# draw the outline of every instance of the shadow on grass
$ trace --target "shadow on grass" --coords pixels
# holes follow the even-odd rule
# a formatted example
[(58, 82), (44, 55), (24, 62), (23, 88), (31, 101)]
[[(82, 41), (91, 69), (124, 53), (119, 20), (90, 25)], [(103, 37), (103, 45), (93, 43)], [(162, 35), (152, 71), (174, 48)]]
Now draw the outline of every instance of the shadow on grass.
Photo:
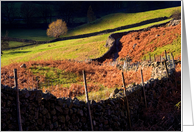
[(12, 51), (14, 52), (9, 52), (9, 54), (13, 54), (11, 55), (16, 54), (29, 53), (31, 51)]

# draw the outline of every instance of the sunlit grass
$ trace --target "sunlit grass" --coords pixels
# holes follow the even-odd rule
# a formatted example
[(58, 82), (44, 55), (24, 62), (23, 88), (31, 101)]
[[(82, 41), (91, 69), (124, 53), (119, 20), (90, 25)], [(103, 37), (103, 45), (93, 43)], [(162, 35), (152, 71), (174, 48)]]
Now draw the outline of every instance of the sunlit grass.
[(101, 31), (103, 30), (116, 28), (122, 26), (138, 23), (143, 21), (160, 17), (164, 17), (164, 16), (168, 17), (171, 16), (174, 11), (177, 10), (181, 11), (181, 7), (172, 7), (174, 8), (170, 8), (155, 10), (150, 11), (135, 13), (117, 13), (108, 15), (103, 17), (99, 19), (98, 19), (92, 23), (83, 25), (78, 27), (71, 31), (70, 30), (66, 36), (72, 36), (89, 33)]
[[(101, 100), (105, 100), (105, 99), (109, 98), (110, 94), (116, 89), (114, 88), (107, 88), (103, 86), (102, 85), (99, 91), (91, 92), (89, 92), (88, 95), (89, 100), (93, 100), (97, 102)], [(86, 95), (80, 95), (82, 96), (77, 96), (78, 99), (82, 101), (86, 101)]]
[(12, 50), (3, 51), (3, 56), (1, 56), (1, 66), (9, 65), (10, 63), (15, 62), (24, 62), (32, 60), (44, 60), (52, 58), (53, 60), (62, 59), (71, 59), (84, 60), (90, 58), (96, 58), (101, 56), (109, 49), (104, 47), (105, 44), (109, 34), (105, 34), (105, 35), (96, 36), (85, 38), (70, 40), (60, 41), (41, 45), (35, 46), (29, 46), (22, 49), (21, 48)]
[(63, 71), (59, 69), (50, 67), (45, 67), (37, 66), (35, 67), (31, 67), (29, 68), (31, 72), (35, 75), (41, 75), (45, 77), (45, 81), (40, 87), (40, 88), (45, 87), (51, 86), (55, 86), (60, 84), (64, 86), (63, 87), (69, 88), (72, 83), (79, 83), (82, 78), (82, 76), (77, 76), (75, 73)]

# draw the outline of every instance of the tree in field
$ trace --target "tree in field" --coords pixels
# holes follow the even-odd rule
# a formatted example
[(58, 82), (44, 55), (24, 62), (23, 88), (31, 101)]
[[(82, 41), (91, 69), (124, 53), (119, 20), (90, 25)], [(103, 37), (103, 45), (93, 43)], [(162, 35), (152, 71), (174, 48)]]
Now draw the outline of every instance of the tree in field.
[(91, 4), (88, 9), (87, 14), (88, 21), (89, 23), (95, 20), (96, 18), (92, 9)]
[(49, 28), (47, 30), (47, 36), (52, 37), (58, 38), (62, 35), (65, 35), (66, 34), (68, 30), (66, 24), (66, 22), (64, 21), (61, 20), (63, 19), (57, 19), (57, 20), (49, 24)]
[(3, 53), (2, 51), (7, 48), (9, 48), (9, 39), (7, 38), (8, 36), (8, 31), (6, 31), (6, 35), (5, 36), (1, 36), (1, 57)]

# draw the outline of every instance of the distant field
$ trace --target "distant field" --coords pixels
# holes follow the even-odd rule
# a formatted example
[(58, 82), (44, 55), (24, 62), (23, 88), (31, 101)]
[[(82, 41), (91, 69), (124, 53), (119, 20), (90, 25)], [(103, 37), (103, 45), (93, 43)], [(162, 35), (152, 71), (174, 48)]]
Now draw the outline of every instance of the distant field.
[(137, 13), (117, 13), (108, 15), (101, 18), (97, 20), (90, 24), (86, 24), (78, 27), (71, 31), (69, 31), (69, 33), (65, 36), (71, 36), (89, 33), (101, 31), (103, 30), (116, 28), (122, 26), (138, 23), (143, 21), (160, 17), (164, 17), (164, 16), (168, 17), (172, 15), (173, 12), (177, 10), (181, 11), (181, 7), (172, 7), (174, 8), (170, 8), (155, 10), (149, 11)]
[[(56, 42), (37, 46), (30, 46), (13, 50), (3, 51), (3, 56), (1, 56), (1, 66), (8, 65), (13, 62), (20, 62), (32, 60), (49, 59), (51, 58), (55, 60), (58, 59), (69, 59), (84, 60), (90, 58), (95, 58), (100, 56), (104, 54), (108, 49), (104, 47), (107, 39), (110, 34), (111, 33), (107, 34), (101, 35), (91, 37), (61, 41)], [(176, 8), (171, 8), (152, 11), (143, 12), (137, 13), (121, 13), (113, 14), (103, 17), (92, 24), (87, 24), (79, 27), (74, 30), (69, 32), (67, 36), (90, 33), (103, 30), (110, 28), (114, 28), (125, 25), (133, 24), (149, 19), (161, 17), (165, 16), (169, 16), (176, 10), (180, 10), (180, 7), (174, 7)], [(46, 40), (51, 40), (55, 38), (50, 38), (46, 36), (46, 30), (41, 30), (35, 29), (33, 30), (10, 30), (8, 36), (11, 37), (17, 38), (30, 39), (39, 41)], [(121, 32), (125, 31), (134, 30), (145, 28), (153, 25), (165, 22), (169, 20), (161, 21), (160, 22), (152, 23), (129, 29), (121, 30), (116, 32)], [(18, 42), (10, 42), (10, 47), (16, 47), (20, 45), (25, 45), (24, 43)]]
[[(74, 29), (70, 31), (68, 31), (68, 34), (64, 36), (62, 36), (60, 37), (72, 36), (90, 33), (101, 31), (103, 30), (116, 28), (122, 26), (138, 23), (143, 21), (155, 18), (162, 17), (166, 16), (167, 17), (171, 16), (173, 12), (177, 10), (181, 11), (181, 7), (172, 7), (174, 8), (169, 8), (156, 10), (143, 12), (137, 13), (117, 13), (108, 15), (96, 20), (92, 23), (88, 24), (85, 24)], [(9, 34), (7, 35), (10, 37), (28, 39), (30, 39), (38, 41), (53, 40), (51, 39), (55, 39), (46, 35), (46, 30), (37, 29), (27, 30), (23, 30), (25, 29), (21, 30), (8, 30)], [(2, 31), (2, 35), (4, 35), (6, 31)]]
[(1, 58), (1, 66), (9, 65), (10, 63), (15, 62), (23, 62), (31, 60), (49, 59), (51, 58), (55, 60), (58, 59), (73, 59), (82, 60), (90, 58), (94, 58), (99, 57), (105, 53), (108, 49), (103, 47), (105, 44), (109, 34), (105, 34), (107, 35), (96, 36), (87, 38), (70, 40), (56, 42), (37, 46), (31, 46), (18, 49), (12, 50), (3, 51), (3, 55)]

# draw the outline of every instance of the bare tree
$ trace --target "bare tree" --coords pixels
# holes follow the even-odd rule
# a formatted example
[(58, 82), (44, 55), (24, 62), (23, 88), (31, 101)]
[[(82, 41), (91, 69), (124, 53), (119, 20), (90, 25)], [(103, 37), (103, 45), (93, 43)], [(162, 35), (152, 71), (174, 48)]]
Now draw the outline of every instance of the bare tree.
[(9, 39), (7, 38), (8, 36), (8, 32), (7, 30), (5, 36), (1, 37), (1, 57), (3, 53), (2, 51), (7, 48), (9, 48)]

